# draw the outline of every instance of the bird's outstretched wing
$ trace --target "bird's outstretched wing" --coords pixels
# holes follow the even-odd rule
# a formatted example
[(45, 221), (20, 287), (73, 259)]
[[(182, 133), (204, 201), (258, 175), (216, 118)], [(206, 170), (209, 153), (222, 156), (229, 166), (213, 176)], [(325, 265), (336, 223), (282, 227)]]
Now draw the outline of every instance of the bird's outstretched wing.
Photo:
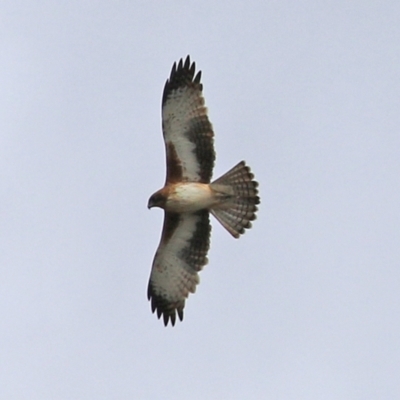
[(209, 248), (211, 227), (209, 220), (209, 213), (206, 209), (193, 213), (178, 214), (165, 212), (164, 223), (161, 240), (154, 259), (148, 287), (148, 298), (151, 302), (152, 311), (157, 313), (159, 319), (162, 314), (165, 326), (170, 321), (173, 326), (176, 320), (176, 313), (182, 321), (185, 301), (189, 294), (195, 292), (196, 286), (199, 282), (198, 272), (207, 264), (207, 253)]
[(202, 93), (201, 74), (200, 70), (195, 76), (195, 63), (190, 63), (190, 58), (188, 55), (184, 63), (182, 58), (178, 64), (174, 63), (170, 76), (165, 85), (162, 100), (162, 125), (166, 149), (167, 167), (166, 184), (186, 181), (206, 183), (210, 182), (214, 165), (215, 157), (213, 135), (213, 129), (208, 117)]

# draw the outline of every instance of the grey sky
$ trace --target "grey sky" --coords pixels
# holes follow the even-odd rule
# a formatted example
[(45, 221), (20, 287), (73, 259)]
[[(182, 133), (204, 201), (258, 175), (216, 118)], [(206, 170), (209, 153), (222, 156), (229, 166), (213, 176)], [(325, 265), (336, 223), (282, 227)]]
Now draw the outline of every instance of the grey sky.
[[(243, 1), (99, 1), (21, 1), (3, 1), (0, 6), (0, 176), (0, 399), (331, 399), (400, 399), (400, 206), (400, 23), (400, 3), (393, 1)], [(204, 94), (216, 135), (216, 178), (243, 158), (252, 168), (260, 185), (261, 204), (257, 222), (240, 240), (234, 240), (214, 219), (209, 265), (202, 271), (198, 291), (187, 300), (184, 321), (168, 329), (152, 314), (146, 297), (147, 281), (162, 227), (162, 211), (146, 209), (148, 197), (165, 182), (165, 158), (161, 132), (160, 105), (162, 90), (174, 61), (189, 54), (203, 73)]]

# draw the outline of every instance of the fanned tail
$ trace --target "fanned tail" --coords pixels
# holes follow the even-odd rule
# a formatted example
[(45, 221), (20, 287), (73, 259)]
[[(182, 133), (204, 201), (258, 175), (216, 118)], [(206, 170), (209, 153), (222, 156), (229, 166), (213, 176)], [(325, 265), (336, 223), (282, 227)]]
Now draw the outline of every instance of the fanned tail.
[(251, 228), (251, 221), (256, 218), (257, 205), (260, 201), (257, 188), (259, 184), (254, 180), (254, 176), (243, 160), (230, 170), (211, 184), (211, 187), (220, 199), (218, 205), (214, 206), (210, 211), (219, 222), (237, 239), (245, 230)]

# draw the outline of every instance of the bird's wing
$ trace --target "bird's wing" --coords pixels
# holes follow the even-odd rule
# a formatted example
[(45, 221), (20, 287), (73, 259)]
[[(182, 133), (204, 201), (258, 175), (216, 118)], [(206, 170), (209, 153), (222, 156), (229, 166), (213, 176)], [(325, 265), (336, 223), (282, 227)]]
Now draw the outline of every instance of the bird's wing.
[(174, 63), (170, 76), (165, 85), (162, 100), (162, 125), (166, 149), (167, 167), (166, 184), (184, 181), (207, 183), (211, 180), (215, 157), (213, 134), (213, 129), (208, 117), (202, 93), (201, 74), (200, 70), (195, 76), (195, 62), (191, 63), (188, 55), (184, 63), (182, 58), (178, 64)]
[(193, 213), (186, 213), (180, 214), (165, 212), (164, 223), (161, 240), (154, 259), (148, 287), (148, 298), (151, 302), (152, 311), (157, 313), (158, 318), (162, 317), (166, 326), (170, 319), (173, 326), (176, 320), (176, 313), (182, 321), (185, 301), (189, 294), (195, 292), (196, 286), (199, 282), (198, 272), (207, 264), (207, 253), (209, 248), (211, 227), (209, 220), (209, 213), (206, 209)]

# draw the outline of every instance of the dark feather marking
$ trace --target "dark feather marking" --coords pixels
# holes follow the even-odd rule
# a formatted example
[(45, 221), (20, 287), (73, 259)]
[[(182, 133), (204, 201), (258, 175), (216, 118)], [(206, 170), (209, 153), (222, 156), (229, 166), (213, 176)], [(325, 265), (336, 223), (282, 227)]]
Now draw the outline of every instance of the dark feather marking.
[(166, 142), (166, 149), (167, 157), (166, 155), (167, 163), (167, 169), (166, 184), (175, 182), (182, 181), (183, 171), (181, 162), (176, 152), (175, 146), (170, 142)]
[(212, 177), (215, 159), (214, 142), (213, 137), (214, 135), (212, 126), (206, 114), (191, 119), (189, 123), (189, 128), (185, 134), (191, 142), (195, 144), (195, 148), (194, 151), (197, 159), (200, 164), (200, 182), (205, 183), (209, 183)]
[(178, 226), (181, 218), (181, 215), (177, 213), (168, 212), (164, 212), (164, 222), (162, 234), (162, 240), (164, 241), (168, 241)]
[(201, 270), (203, 266), (207, 264), (207, 254), (209, 249), (210, 241), (211, 226), (209, 220), (209, 212), (206, 210), (201, 210), (196, 213), (199, 217), (194, 231), (192, 236), (188, 242), (187, 246), (182, 249), (178, 255), (180, 259), (182, 259), (189, 268), (189, 272), (197, 272)]
[(200, 84), (201, 89), (202, 91), (202, 86), (200, 82), (201, 80), (201, 76), (202, 72), (200, 71), (199, 70), (195, 77), (193, 81), (195, 83)]

